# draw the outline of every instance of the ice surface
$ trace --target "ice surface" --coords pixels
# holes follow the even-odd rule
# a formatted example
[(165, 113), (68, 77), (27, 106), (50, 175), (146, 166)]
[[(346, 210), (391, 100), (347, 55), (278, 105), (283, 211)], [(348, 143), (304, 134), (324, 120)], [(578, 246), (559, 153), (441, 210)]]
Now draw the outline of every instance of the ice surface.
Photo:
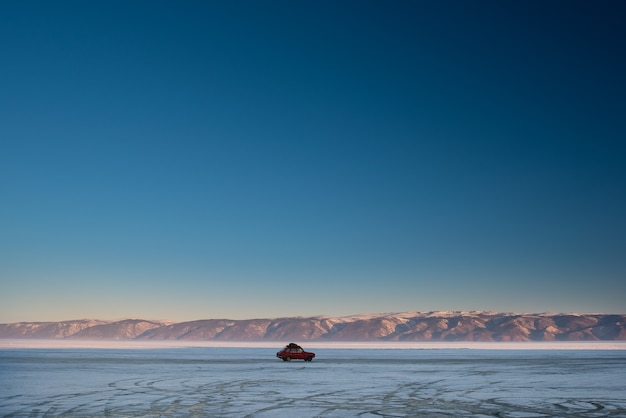
[(282, 346), (271, 348), (239, 348), (205, 347), (143, 349), (100, 349), (88, 348), (0, 349), (0, 416), (38, 417), (67, 416), (155, 417), (160, 416), (196, 417), (214, 416), (285, 417), (395, 417), (414, 416), (437, 417), (487, 417), (520, 418), (551, 417), (626, 417), (626, 350), (573, 350), (359, 349), (319, 348), (314, 362), (283, 362), (273, 356)]

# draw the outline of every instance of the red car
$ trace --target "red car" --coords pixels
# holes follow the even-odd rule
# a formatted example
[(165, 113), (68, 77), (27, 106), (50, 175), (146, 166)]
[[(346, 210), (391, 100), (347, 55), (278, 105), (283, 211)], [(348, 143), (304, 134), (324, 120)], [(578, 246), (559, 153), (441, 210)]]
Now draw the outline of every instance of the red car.
[(306, 361), (311, 361), (315, 357), (315, 353), (311, 352), (304, 351), (300, 346), (294, 343), (289, 343), (285, 348), (280, 351), (276, 353), (276, 356), (284, 361), (290, 361), (293, 359), (300, 359)]

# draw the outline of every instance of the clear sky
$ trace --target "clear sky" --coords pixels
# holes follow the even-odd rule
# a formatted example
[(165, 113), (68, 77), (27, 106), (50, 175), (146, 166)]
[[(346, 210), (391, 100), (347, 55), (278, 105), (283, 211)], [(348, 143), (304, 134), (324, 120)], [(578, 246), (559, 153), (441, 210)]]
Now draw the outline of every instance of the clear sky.
[(178, 320), (441, 310), (490, 310), (512, 312), (626, 312), (626, 5), (621, 1), (125, 1), (12, 1), (0, 1), (0, 322), (132, 317)]

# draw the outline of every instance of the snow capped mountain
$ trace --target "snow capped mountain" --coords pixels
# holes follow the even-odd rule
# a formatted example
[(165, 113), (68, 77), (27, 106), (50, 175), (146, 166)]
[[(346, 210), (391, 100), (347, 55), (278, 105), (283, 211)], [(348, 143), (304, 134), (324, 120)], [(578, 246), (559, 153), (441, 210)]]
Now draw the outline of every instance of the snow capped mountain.
[(9, 324), (0, 324), (0, 338), (36, 338), (40, 339), (59, 338), (67, 338), (76, 334), (83, 330), (99, 325), (106, 324), (106, 321), (90, 320), (78, 320), (55, 322), (25, 322)]
[(430, 341), (478, 341), (482, 342), (571, 341), (626, 340), (626, 315), (592, 314), (555, 314), (551, 313), (525, 314), (470, 311), (466, 312), (411, 312), (357, 315), (346, 317), (330, 317), (326, 316), (239, 320), (213, 319), (167, 324), (162, 322), (133, 319), (118, 321), (81, 320), (57, 322), (0, 324), (0, 338), (115, 340), (150, 340), (155, 341), (178, 340), (209, 341), (403, 341), (411, 342)]
[(162, 327), (164, 323), (150, 321), (129, 319), (121, 321), (96, 325), (82, 330), (72, 335), (71, 338), (78, 338), (90, 340), (95, 339), (120, 340), (133, 339), (143, 334), (152, 329)]

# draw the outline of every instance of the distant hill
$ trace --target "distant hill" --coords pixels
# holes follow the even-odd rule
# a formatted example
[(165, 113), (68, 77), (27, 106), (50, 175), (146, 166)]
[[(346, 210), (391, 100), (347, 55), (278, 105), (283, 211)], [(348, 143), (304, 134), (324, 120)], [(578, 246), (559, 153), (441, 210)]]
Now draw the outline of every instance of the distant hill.
[(574, 341), (626, 340), (626, 314), (525, 314), (472, 311), (468, 312), (413, 312), (332, 317), (323, 316), (241, 320), (211, 319), (169, 324), (157, 321), (134, 319), (115, 321), (82, 320), (55, 322), (25, 322), (0, 325), (0, 338), (118, 340), (142, 340), (249, 341), (405, 341), (413, 342), (428, 341), (477, 341), (481, 342)]

